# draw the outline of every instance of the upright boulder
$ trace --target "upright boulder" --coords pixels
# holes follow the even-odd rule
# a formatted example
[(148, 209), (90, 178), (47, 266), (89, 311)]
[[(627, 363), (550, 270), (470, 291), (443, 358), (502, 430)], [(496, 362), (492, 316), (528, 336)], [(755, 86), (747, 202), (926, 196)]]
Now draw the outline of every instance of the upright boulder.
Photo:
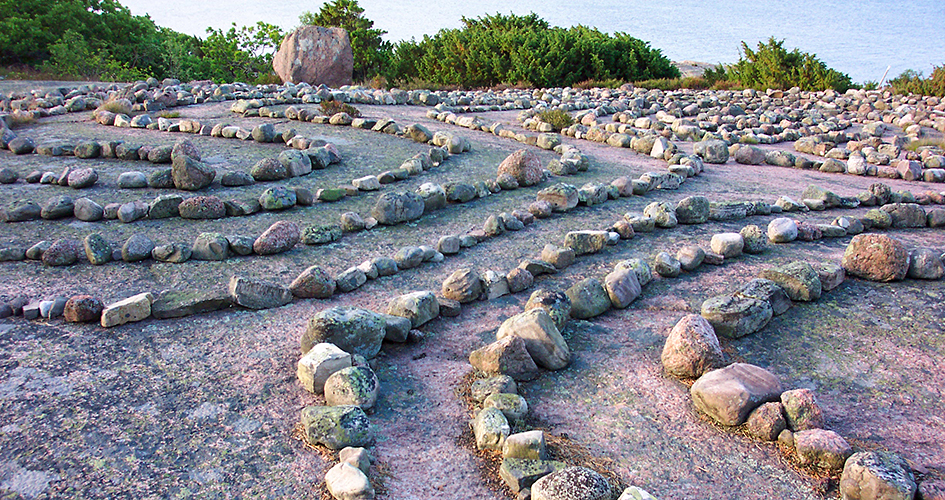
[(273, 59), (273, 67), (275, 71), (284, 82), (300, 83), (305, 82), (315, 85), (323, 84), (335, 88), (352, 84), (353, 64), (353, 54), (348, 34), (343, 28), (329, 28), (314, 26), (302, 26), (286, 36)]

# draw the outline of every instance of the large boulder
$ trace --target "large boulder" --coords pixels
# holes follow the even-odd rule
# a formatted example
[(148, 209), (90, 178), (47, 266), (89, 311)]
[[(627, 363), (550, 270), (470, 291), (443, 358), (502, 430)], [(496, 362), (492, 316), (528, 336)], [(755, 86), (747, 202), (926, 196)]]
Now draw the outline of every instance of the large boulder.
[(352, 84), (353, 64), (353, 54), (348, 34), (343, 28), (329, 28), (314, 26), (302, 26), (286, 36), (273, 59), (273, 67), (277, 75), (285, 82), (299, 83), (306, 82), (315, 85), (323, 84), (334, 88)]
[(781, 385), (776, 376), (760, 367), (743, 363), (735, 363), (727, 367), (705, 373), (692, 386), (690, 391), (695, 407), (723, 425), (732, 426), (742, 424), (754, 409), (764, 403), (778, 401), (781, 392)]
[(424, 200), (417, 194), (407, 192), (403, 193), (388, 192), (380, 196), (372, 209), (371, 214), (380, 224), (387, 225), (395, 225), (404, 222), (415, 220), (422, 216), (425, 208)]
[(901, 242), (883, 234), (860, 234), (853, 238), (845, 251), (842, 261), (842, 266), (848, 274), (869, 280), (885, 282), (902, 280), (906, 277), (910, 263), (910, 255)]
[(781, 287), (793, 301), (814, 301), (820, 298), (823, 289), (818, 272), (808, 263), (800, 260), (774, 268), (763, 270), (758, 277), (772, 281)]

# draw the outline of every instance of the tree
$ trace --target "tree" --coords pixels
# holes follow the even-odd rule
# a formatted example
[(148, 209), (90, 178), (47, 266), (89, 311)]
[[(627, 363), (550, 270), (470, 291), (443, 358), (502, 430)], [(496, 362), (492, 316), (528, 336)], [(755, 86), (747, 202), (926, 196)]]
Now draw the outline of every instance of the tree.
[(260, 21), (254, 26), (237, 28), (235, 22), (227, 32), (207, 28), (208, 36), (201, 46), (202, 57), (204, 64), (205, 76), (220, 82), (245, 81), (255, 81), (264, 75), (272, 73), (272, 63), (273, 57), (283, 37), (282, 31), (278, 27)]
[(381, 38), (387, 31), (373, 28), (374, 22), (363, 16), (364, 9), (359, 6), (356, 0), (335, 0), (331, 3), (324, 3), (317, 14), (307, 11), (302, 14), (299, 19), (302, 25), (311, 25), (327, 27), (339, 27), (345, 29), (349, 35), (354, 59), (353, 80), (359, 82), (383, 73), (392, 54), (392, 45)]

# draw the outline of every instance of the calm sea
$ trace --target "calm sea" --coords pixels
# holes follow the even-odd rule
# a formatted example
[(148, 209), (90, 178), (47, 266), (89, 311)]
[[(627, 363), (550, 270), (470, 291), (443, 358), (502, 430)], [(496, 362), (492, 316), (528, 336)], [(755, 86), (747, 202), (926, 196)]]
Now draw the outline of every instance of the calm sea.
[[(375, 21), (375, 27), (388, 31), (387, 39), (393, 41), (433, 34), (441, 28), (459, 27), (461, 16), (473, 18), (494, 13), (537, 14), (556, 26), (586, 25), (611, 33), (621, 31), (649, 42), (671, 59), (729, 63), (738, 60), (741, 40), (753, 46), (771, 36), (785, 40), (785, 47), (813, 53), (830, 66), (847, 73), (857, 82), (879, 81), (889, 66), (889, 79), (908, 69), (921, 70), (928, 76), (934, 65), (945, 65), (945, 0), (807, 0), (803, 1), (735, 0), (601, 0), (590, 2), (574, 0), (518, 1), (482, 0), (438, 0), (434, 1), (358, 0), (368, 18)], [(306, 10), (318, 10), (321, 4), (312, 1), (290, 0), (263, 3), (256, 0), (122, 0), (134, 14), (150, 14), (157, 24), (202, 37), (208, 26), (227, 29), (234, 21), (238, 26), (251, 25), (260, 20), (289, 29), (298, 24), (298, 14)]]

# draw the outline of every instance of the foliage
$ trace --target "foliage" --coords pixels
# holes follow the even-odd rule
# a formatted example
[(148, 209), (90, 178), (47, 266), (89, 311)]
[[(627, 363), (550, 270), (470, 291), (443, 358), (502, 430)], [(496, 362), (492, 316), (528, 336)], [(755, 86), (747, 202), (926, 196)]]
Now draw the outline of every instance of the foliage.
[(126, 81), (136, 80), (145, 77), (144, 73), (126, 62), (117, 60), (104, 48), (94, 49), (81, 33), (68, 29), (59, 40), (48, 48), (52, 56), (43, 66), (50, 71), (55, 71), (60, 74), (79, 76), (97, 80)]
[[(118, 70), (108, 60), (120, 62), (119, 66), (146, 71), (150, 68), (161, 69), (162, 58), (160, 37), (157, 28), (149, 17), (131, 15), (130, 11), (115, 0), (0, 0), (0, 64), (23, 64), (38, 65), (51, 58), (53, 45), (60, 44), (59, 52), (62, 57), (63, 42), (79, 41), (82, 45), (77, 49), (88, 50), (89, 55), (101, 58), (101, 62), (107, 65), (102, 69), (104, 73), (114, 73)], [(70, 35), (65, 39), (69, 31), (80, 36)]]
[(341, 27), (348, 32), (352, 49), (354, 62), (353, 79), (357, 82), (365, 81), (384, 72), (392, 53), (392, 45), (381, 38), (387, 32), (382, 30), (373, 28), (374, 22), (363, 16), (364, 9), (359, 6), (356, 0), (335, 0), (331, 3), (324, 3), (317, 14), (307, 11), (300, 16), (299, 20), (302, 25), (313, 25), (327, 27)]
[(933, 72), (928, 78), (924, 78), (922, 72), (913, 70), (907, 70), (889, 82), (895, 92), (901, 94), (906, 94), (910, 93), (929, 96), (945, 97), (945, 66), (934, 66)]
[(558, 109), (553, 110), (546, 110), (539, 113), (538, 116), (541, 121), (551, 124), (557, 132), (574, 124), (573, 123), (573, 118), (565, 111)]
[(742, 41), (742, 54), (738, 62), (728, 68), (727, 78), (743, 86), (763, 90), (767, 88), (785, 89), (796, 86), (803, 90), (816, 91), (831, 89), (842, 92), (854, 86), (848, 75), (829, 68), (814, 55), (801, 52), (796, 48), (789, 52), (783, 46), (783, 41), (772, 37), (766, 42), (760, 42), (756, 51), (751, 50), (746, 43)]
[(272, 65), (273, 56), (281, 43), (283, 36), (281, 29), (276, 26), (259, 21), (255, 26), (237, 28), (235, 22), (227, 32), (207, 28), (208, 38), (202, 42), (200, 48), (203, 77), (220, 82), (247, 81), (252, 82), (273, 72)]
[(320, 105), (322, 113), (326, 116), (332, 116), (338, 113), (344, 112), (345, 113), (352, 117), (360, 117), (361, 115), (360, 111), (356, 108), (346, 103), (343, 103), (339, 101), (332, 100), (330, 101), (322, 101)]
[(461, 18), (465, 26), (460, 29), (442, 29), (433, 37), (425, 36), (421, 42), (405, 41), (396, 46), (389, 75), (396, 81), (407, 81), (418, 76), (439, 84), (478, 87), (523, 83), (539, 87), (568, 86), (582, 81), (615, 79), (625, 81), (679, 76), (678, 70), (656, 49), (650, 48), (648, 44), (623, 33), (617, 33), (612, 36), (584, 26), (568, 28), (553, 27), (533, 13), (526, 16), (496, 14), (476, 19)]

